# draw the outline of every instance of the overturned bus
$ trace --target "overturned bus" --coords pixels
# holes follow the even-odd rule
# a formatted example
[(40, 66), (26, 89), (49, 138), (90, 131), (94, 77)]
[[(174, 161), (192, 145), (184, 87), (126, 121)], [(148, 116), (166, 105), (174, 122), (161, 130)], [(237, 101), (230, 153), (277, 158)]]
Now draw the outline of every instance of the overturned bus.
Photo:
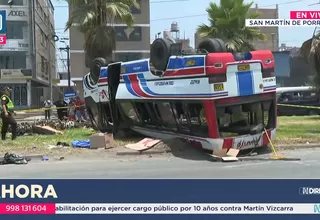
[(108, 64), (103, 58), (94, 59), (90, 72), (83, 79), (84, 96), (92, 124), (97, 130), (116, 133), (120, 131), (125, 132), (129, 130), (133, 130), (143, 135), (159, 139), (180, 138), (193, 146), (209, 150), (225, 148), (249, 149), (269, 145), (269, 139), (265, 132), (266, 130), (271, 140), (275, 138), (276, 126), (276, 81), (274, 73), (274, 59), (271, 51), (266, 50), (237, 53), (227, 52), (224, 42), (219, 39), (204, 39), (199, 45), (197, 52), (190, 54), (184, 53), (181, 49), (181, 45), (169, 39), (156, 39), (151, 46), (150, 59), (144, 59), (127, 62), (112, 62)]

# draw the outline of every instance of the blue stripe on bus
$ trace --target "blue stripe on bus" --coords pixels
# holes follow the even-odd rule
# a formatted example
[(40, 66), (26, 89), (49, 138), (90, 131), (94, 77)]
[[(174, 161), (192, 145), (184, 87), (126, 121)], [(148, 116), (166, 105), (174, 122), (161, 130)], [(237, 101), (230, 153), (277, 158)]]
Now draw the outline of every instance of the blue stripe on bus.
[(238, 89), (239, 96), (244, 96), (253, 95), (254, 93), (254, 89), (253, 76), (251, 71), (248, 71), (244, 72), (237, 72), (236, 75), (237, 75)]

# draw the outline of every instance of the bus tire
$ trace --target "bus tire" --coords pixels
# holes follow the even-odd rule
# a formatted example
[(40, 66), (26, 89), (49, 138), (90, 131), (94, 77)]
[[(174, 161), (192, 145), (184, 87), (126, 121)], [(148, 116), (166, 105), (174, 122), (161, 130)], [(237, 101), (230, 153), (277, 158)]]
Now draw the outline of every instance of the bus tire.
[(170, 50), (172, 42), (168, 39), (157, 38), (153, 43), (152, 42), (150, 53), (150, 61), (156, 70), (160, 70), (165, 71), (167, 67), (168, 61), (171, 55)]
[(107, 64), (107, 63), (106, 59), (105, 59), (101, 57), (97, 57), (99, 58), (95, 58), (92, 62), (90, 70), (90, 76), (94, 84), (96, 84), (98, 82), (100, 75), (100, 71), (101, 67), (106, 66)]
[(198, 48), (200, 50), (205, 50), (209, 52), (210, 53), (216, 53), (223, 52), (227, 52), (227, 49), (225, 43), (224, 44), (223, 40), (216, 38), (207, 38), (203, 40), (202, 40), (199, 45)]

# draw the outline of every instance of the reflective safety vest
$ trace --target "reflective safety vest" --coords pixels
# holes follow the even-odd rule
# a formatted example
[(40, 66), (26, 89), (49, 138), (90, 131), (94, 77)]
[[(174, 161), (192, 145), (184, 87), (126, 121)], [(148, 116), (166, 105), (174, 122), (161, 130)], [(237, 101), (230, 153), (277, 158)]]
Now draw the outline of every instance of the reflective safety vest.
[[(14, 104), (9, 96), (5, 95), (2, 95), (1, 97), (1, 101), (3, 97), (5, 97), (10, 101), (5, 105), (7, 106), (7, 110), (10, 112), (13, 112), (14, 108)], [(1, 104), (1, 114), (3, 112), (3, 108)]]

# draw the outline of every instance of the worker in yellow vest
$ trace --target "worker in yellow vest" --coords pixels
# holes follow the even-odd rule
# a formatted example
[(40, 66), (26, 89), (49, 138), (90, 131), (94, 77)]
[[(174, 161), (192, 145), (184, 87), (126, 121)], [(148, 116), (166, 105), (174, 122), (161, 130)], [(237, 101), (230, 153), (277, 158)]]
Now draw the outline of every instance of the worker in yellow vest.
[(17, 135), (17, 123), (13, 116), (14, 112), (14, 104), (11, 99), (10, 97), (10, 93), (11, 89), (9, 87), (5, 87), (3, 91), (3, 93), (1, 97), (1, 115), (2, 123), (1, 132), (1, 136), (2, 140), (5, 140), (6, 138), (6, 134), (8, 130), (9, 125), (11, 125), (12, 135), (12, 140), (16, 139)]

